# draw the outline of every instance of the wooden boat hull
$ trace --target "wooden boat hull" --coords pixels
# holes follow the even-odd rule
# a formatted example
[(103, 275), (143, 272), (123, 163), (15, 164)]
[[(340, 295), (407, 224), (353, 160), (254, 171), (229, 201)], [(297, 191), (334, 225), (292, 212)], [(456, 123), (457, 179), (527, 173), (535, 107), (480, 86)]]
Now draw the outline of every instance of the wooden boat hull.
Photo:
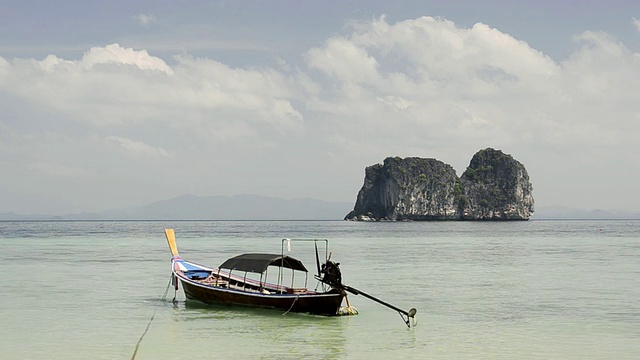
[(263, 294), (259, 293), (205, 285), (200, 283), (191, 281), (182, 277), (178, 277), (180, 281), (187, 299), (196, 300), (208, 304), (229, 304), (254, 307), (278, 309), (285, 311), (331, 316), (338, 315), (339, 310), (345, 295), (342, 291), (333, 289), (325, 293), (299, 294)]

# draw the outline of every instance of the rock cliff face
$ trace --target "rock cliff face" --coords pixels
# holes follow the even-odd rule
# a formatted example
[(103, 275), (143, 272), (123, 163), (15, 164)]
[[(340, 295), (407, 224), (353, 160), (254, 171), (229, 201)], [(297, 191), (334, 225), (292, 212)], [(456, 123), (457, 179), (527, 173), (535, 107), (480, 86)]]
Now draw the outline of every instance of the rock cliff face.
[(460, 201), (464, 203), (461, 214), (462, 219), (477, 220), (528, 220), (533, 212), (534, 200), (532, 196), (532, 188), (527, 171), (522, 164), (503, 152), (489, 148), (480, 151), (474, 155), (468, 167), (461, 177), (461, 183), (464, 194)]
[(421, 220), (454, 219), (456, 215), (456, 206), (454, 202), (454, 189), (457, 178), (455, 170), (449, 165), (435, 159), (411, 158), (403, 159), (396, 157), (384, 159), (384, 164), (377, 164), (366, 168), (364, 185), (358, 194), (357, 201), (353, 211), (347, 215), (346, 219), (363, 220)]
[(363, 186), (358, 194), (354, 210), (345, 216), (345, 220), (373, 221), (386, 220), (528, 220), (533, 211), (532, 187), (525, 167), (509, 155), (493, 149), (484, 149), (475, 154), (464, 174), (459, 178), (451, 166), (435, 159), (419, 158), (386, 158), (383, 163), (370, 166), (365, 169), (365, 178)]

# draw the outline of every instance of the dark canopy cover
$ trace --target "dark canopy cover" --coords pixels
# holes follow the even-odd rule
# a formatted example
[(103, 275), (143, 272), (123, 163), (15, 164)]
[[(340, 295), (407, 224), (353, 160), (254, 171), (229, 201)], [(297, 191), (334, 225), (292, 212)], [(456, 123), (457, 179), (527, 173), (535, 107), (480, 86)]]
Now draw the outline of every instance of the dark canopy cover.
[(307, 272), (309, 272), (302, 263), (302, 262), (294, 258), (277, 254), (248, 253), (236, 256), (225, 261), (220, 267), (226, 269), (243, 271), (257, 273), (262, 273), (266, 270), (268, 266), (281, 266), (285, 268)]

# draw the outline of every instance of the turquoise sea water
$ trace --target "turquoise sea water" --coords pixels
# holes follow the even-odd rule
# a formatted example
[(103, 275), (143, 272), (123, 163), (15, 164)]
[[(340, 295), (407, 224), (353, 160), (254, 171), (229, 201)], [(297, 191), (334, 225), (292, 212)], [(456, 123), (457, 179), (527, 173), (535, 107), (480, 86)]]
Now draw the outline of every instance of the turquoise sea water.
[[(0, 303), (0, 351), (3, 359), (129, 359), (150, 318), (154, 317), (134, 359), (397, 359), (640, 359), (640, 221), (537, 221), (504, 223), (434, 222), (363, 223), (338, 221), (316, 222), (288, 221), (138, 222), (0, 222), (0, 270), (2, 275)], [(172, 304), (173, 290), (162, 300), (170, 276), (170, 255), (163, 232), (165, 227), (175, 227), (181, 256), (186, 259), (214, 266), (242, 252), (280, 252), (282, 238), (308, 237), (329, 239), (332, 259), (341, 262), (343, 282), (405, 309), (418, 308), (418, 327), (408, 329), (396, 312), (360, 296), (350, 295), (351, 302), (361, 311), (359, 316), (330, 318), (299, 314), (221, 306), (202, 306), (185, 300), (180, 289), (177, 304)], [(292, 251), (314, 270), (312, 250), (294, 244)]]

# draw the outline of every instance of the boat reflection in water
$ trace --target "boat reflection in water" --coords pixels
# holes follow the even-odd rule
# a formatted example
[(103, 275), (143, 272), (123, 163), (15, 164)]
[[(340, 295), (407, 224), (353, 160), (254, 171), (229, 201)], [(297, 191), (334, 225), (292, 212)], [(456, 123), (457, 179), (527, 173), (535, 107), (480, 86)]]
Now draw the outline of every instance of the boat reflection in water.
[[(336, 359), (343, 358), (348, 349), (347, 342), (348, 336), (346, 330), (355, 317), (332, 317), (288, 312), (285, 317), (282, 311), (224, 304), (207, 304), (197, 301), (178, 301), (173, 307), (171, 321), (162, 331), (166, 332), (155, 337), (167, 339), (176, 348), (158, 347), (164, 352), (155, 354), (159, 358), (169, 358), (173, 355), (178, 358), (185, 353), (205, 353), (217, 348), (220, 352), (216, 355), (236, 359), (260, 359), (268, 357), (255, 355), (264, 348), (269, 358), (278, 359)], [(189, 341), (174, 341), (181, 337), (188, 337)], [(250, 344), (245, 340), (250, 335)]]

